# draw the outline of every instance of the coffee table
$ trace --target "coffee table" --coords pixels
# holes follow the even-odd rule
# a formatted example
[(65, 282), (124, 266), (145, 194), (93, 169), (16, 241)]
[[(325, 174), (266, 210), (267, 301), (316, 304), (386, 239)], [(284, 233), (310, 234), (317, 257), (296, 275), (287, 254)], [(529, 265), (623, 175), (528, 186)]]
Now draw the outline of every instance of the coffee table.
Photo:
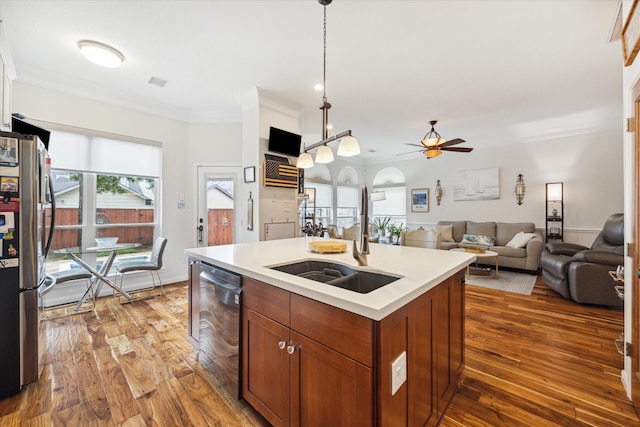
[(479, 253), (467, 251), (463, 248), (454, 248), (450, 251), (464, 252), (471, 253), (476, 255), (477, 259), (484, 258), (495, 258), (495, 274), (486, 276), (482, 275), (472, 274), (470, 266), (471, 265), (467, 266), (466, 275), (468, 277), (471, 275), (482, 277), (498, 278), (499, 273), (498, 258), (499, 254), (496, 252), (488, 250), (484, 252)]

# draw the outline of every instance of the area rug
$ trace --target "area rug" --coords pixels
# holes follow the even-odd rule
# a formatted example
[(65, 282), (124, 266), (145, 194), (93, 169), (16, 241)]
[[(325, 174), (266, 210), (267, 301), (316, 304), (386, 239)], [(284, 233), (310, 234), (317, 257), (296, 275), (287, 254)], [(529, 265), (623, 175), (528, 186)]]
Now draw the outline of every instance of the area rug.
[(526, 295), (531, 295), (536, 281), (537, 276), (528, 274), (500, 270), (498, 278), (478, 276), (471, 276), (466, 279), (466, 284), (498, 290)]

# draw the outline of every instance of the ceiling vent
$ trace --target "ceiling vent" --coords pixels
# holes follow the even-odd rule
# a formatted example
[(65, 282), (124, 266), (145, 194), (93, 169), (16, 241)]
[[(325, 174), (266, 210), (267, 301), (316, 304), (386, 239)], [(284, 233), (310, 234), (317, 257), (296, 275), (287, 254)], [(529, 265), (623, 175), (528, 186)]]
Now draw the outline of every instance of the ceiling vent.
[(148, 82), (150, 84), (155, 85), (159, 87), (163, 87), (169, 82), (165, 80), (157, 77), (153, 77), (153, 75)]

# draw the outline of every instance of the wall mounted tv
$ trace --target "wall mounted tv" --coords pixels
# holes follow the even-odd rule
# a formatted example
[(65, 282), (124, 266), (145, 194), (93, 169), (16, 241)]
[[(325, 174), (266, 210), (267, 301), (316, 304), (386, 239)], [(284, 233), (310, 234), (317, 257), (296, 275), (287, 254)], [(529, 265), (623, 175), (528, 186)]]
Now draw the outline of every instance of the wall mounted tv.
[(270, 131), (268, 143), (268, 151), (282, 154), (290, 156), (298, 157), (300, 153), (301, 139), (301, 135), (300, 135), (276, 128), (270, 126)]

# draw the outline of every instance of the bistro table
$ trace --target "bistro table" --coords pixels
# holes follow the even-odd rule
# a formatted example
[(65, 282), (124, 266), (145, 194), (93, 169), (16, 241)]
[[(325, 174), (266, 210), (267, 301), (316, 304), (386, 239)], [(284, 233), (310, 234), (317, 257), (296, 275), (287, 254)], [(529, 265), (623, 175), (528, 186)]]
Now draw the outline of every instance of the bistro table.
[[(125, 297), (129, 302), (133, 299), (128, 293), (121, 289), (107, 277), (119, 250), (140, 247), (141, 243), (122, 243), (106, 246), (98, 246), (81, 249), (77, 247), (73, 248), (66, 248), (53, 251), (56, 253), (64, 253), (71, 259), (80, 265), (93, 275), (88, 288), (74, 308), (74, 312), (78, 312), (89, 297), (93, 294), (94, 296), (98, 295), (103, 284), (105, 284)], [(98, 253), (101, 252), (110, 252), (106, 260), (98, 270), (78, 256), (77, 253)]]

